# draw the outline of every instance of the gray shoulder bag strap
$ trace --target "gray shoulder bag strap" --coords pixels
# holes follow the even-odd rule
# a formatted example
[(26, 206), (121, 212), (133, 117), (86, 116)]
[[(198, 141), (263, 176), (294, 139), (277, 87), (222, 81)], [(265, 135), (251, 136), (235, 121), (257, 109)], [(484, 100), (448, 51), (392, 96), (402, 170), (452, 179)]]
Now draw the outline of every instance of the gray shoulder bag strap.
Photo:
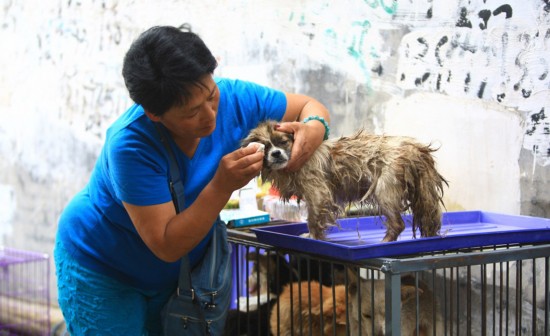
[[(177, 213), (183, 210), (185, 206), (184, 188), (180, 173), (178, 164), (169, 142), (166, 132), (158, 123), (154, 123), (160, 135), (161, 141), (168, 152), (169, 162), (169, 172), (170, 176), (169, 181), (170, 190)], [(193, 292), (191, 281), (191, 270), (189, 257), (186, 255), (181, 258), (181, 265), (178, 283), (178, 290), (188, 290), (189, 292)]]

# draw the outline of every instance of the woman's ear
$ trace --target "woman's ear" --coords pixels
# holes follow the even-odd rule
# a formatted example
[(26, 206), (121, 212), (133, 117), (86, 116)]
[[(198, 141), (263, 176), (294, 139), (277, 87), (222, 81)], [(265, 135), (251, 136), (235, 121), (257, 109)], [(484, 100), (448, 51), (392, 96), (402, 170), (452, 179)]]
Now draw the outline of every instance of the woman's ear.
[(148, 118), (154, 122), (158, 122), (160, 121), (160, 117), (146, 110), (145, 109), (145, 113)]

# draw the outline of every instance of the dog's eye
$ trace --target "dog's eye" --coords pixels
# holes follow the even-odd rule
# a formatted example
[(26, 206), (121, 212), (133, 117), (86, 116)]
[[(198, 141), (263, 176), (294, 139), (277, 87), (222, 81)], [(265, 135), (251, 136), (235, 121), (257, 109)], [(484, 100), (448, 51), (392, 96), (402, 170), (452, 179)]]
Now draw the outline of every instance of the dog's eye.
[(371, 315), (367, 313), (362, 313), (363, 318), (368, 319), (372, 319)]

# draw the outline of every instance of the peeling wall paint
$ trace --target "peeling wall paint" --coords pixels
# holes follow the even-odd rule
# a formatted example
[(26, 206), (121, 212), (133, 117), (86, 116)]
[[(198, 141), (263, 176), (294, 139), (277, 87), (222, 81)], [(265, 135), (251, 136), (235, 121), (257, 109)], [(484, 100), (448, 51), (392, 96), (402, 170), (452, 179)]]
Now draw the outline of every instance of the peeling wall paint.
[(52, 253), (58, 216), (64, 205), (86, 182), (101, 146), (106, 127), (131, 104), (120, 75), (123, 56), (133, 39), (146, 28), (157, 24), (179, 25), (188, 24), (203, 37), (219, 61), (218, 75), (252, 80), (284, 90), (308, 94), (317, 98), (330, 108), (332, 115), (332, 135), (339, 136), (362, 127), (371, 132), (414, 135), (424, 141), (439, 143), (438, 166), (451, 183), (445, 198), (448, 210), (481, 210), (550, 217), (550, 80), (548, 75), (550, 60), (550, 6), (547, 1), (499, 0), (417, 0), (413, 1), (369, 0), (316, 1), (310, 0), (248, 1), (205, 0), (200, 2), (165, 0), (151, 2), (127, 0), (63, 1), (37, 1), (7, 0), (0, 8), (0, 38), (3, 48), (0, 58), (0, 178), (0, 244)]
[(546, 115), (550, 86), (548, 50), (550, 39), (550, 27), (548, 23), (548, 8), (544, 3), (533, 1), (524, 2), (504, 1), (459, 1), (458, 7), (452, 8), (459, 13), (455, 25), (436, 29), (428, 27), (411, 32), (401, 39), (398, 74), (400, 87), (406, 90), (416, 90), (443, 93), (451, 96), (497, 102), (504, 107), (514, 108), (525, 113), (527, 123), (525, 134), (524, 147), (533, 151), (539, 164), (545, 166), (550, 164), (550, 124)]

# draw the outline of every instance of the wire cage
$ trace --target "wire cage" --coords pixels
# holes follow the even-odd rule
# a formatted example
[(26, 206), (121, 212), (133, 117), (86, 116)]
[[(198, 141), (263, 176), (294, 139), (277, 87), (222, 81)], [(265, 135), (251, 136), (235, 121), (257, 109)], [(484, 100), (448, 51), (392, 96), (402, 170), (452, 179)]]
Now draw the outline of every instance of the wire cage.
[(422, 335), (550, 335), (550, 245), (546, 243), (499, 244), (393, 257), (383, 257), (350, 261), (307, 252), (272, 246), (259, 242), (252, 232), (230, 230), (229, 239), (234, 246), (235, 258), (242, 261), (235, 264), (237, 296), (227, 318), (226, 335), (401, 335), (405, 336)]
[(50, 313), (49, 278), (49, 256), (46, 254), (9, 248), (0, 246), (0, 336), (25, 335), (49, 335), (51, 330)]

